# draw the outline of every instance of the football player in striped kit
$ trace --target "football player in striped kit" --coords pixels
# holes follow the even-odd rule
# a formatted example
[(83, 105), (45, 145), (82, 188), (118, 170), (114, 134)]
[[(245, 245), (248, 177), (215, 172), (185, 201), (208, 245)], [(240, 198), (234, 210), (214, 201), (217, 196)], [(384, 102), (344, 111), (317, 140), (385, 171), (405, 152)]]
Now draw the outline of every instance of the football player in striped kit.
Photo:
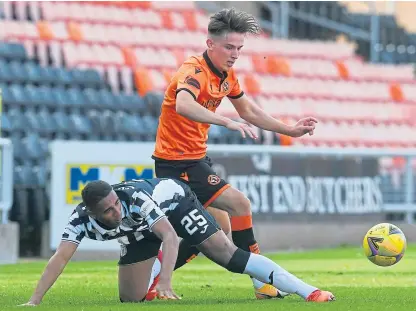
[[(121, 302), (138, 302), (146, 300), (150, 285), (154, 286), (159, 299), (180, 299), (178, 295), (173, 291), (171, 281), (178, 253), (178, 236), (195, 246), (208, 258), (231, 272), (250, 275), (287, 293), (294, 293), (309, 301), (324, 302), (334, 300), (334, 295), (305, 283), (266, 257), (237, 248), (226, 236), (209, 213), (203, 207), (189, 187), (179, 180), (154, 178), (155, 179), (127, 181), (114, 185), (99, 180), (88, 183), (82, 191), (83, 202), (75, 208), (63, 233), (61, 242), (56, 252), (50, 259), (32, 296), (26, 305), (38, 305), (62, 272), (81, 242), (85, 238), (101, 241), (117, 239), (121, 246), (119, 265), (119, 296)], [(162, 245), (163, 259), (155, 261)], [(158, 275), (157, 284), (152, 280)], [(156, 266), (160, 264), (159, 272)]]

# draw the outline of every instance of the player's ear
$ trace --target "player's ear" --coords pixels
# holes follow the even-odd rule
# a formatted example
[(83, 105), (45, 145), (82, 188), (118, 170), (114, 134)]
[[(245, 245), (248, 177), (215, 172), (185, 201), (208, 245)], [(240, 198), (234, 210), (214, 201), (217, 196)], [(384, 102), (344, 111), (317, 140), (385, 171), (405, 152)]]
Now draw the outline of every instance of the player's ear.
[(207, 46), (209, 50), (212, 50), (214, 43), (212, 39), (210, 38), (209, 37), (206, 41)]

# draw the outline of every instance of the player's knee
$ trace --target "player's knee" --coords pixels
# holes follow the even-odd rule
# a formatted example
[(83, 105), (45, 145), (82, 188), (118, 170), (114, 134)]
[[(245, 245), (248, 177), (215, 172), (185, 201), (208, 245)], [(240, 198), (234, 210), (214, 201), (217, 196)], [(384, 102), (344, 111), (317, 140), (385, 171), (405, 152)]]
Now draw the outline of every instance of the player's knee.
[(231, 231), (231, 224), (229, 219), (228, 216), (225, 223), (225, 221), (223, 222), (221, 227), (225, 234), (226, 235), (228, 235)]
[(143, 302), (145, 301), (145, 297), (144, 297), (140, 299), (134, 298), (122, 297), (120, 296), (119, 298), (121, 303), (138, 303)]
[(119, 292), (119, 298), (121, 303), (137, 303), (145, 301), (147, 291), (142, 290), (122, 289)]
[(250, 253), (243, 250), (239, 248), (237, 248), (226, 267), (225, 267), (228, 271), (241, 274), (244, 273), (246, 267), (250, 256)]
[(224, 232), (226, 235), (231, 231), (231, 227), (229, 215), (227, 212), (215, 208), (209, 207), (207, 207), (207, 211), (212, 215), (218, 224)]
[(236, 193), (235, 200), (234, 204), (238, 210), (237, 209), (237, 214), (242, 215), (251, 215), (251, 205), (250, 201), (246, 196), (246, 195), (239, 191)]

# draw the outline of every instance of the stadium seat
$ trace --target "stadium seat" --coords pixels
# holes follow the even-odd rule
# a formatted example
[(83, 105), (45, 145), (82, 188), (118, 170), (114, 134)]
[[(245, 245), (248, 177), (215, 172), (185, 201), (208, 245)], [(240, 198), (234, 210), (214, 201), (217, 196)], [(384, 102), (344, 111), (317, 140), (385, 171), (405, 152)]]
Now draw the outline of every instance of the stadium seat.
[(26, 72), (27, 75), (24, 80), (25, 82), (29, 82), (35, 84), (40, 83), (42, 80), (40, 66), (32, 62), (25, 62), (22, 69)]
[(68, 98), (69, 102), (68, 102), (70, 110), (73, 111), (79, 111), (84, 107), (86, 100), (85, 96), (84, 95), (81, 90), (77, 87), (71, 87), (67, 90)]
[(52, 108), (56, 106), (56, 104), (54, 101), (53, 93), (53, 89), (50, 87), (46, 85), (42, 85), (36, 89), (39, 92), (42, 103), (42, 107), (45, 107)]
[(85, 102), (86, 108), (89, 109), (99, 109), (101, 104), (99, 100), (99, 98), (98, 91), (92, 88), (85, 88), (83, 91), (84, 96), (86, 101)]
[(159, 116), (161, 107), (163, 100), (163, 96), (159, 93), (154, 92), (150, 92), (143, 97), (143, 99), (145, 106), (145, 110), (155, 117)]
[(75, 132), (85, 139), (86, 139), (88, 135), (91, 131), (92, 130), (92, 126), (91, 121), (87, 118), (81, 115), (76, 114), (73, 114), (69, 115), (69, 118), (72, 122), (74, 126)]
[(55, 87), (51, 89), (51, 93), (53, 100), (55, 104), (55, 109), (51, 109), (54, 110), (59, 110), (61, 111), (67, 107), (69, 102), (68, 95), (66, 91), (63, 87)]
[(115, 128), (116, 130), (115, 120), (111, 111), (107, 110), (99, 115), (101, 127), (101, 133), (107, 136), (108, 135), (115, 135), (116, 133)]
[(25, 162), (27, 153), (21, 137), (21, 136), (16, 135), (17, 133), (12, 131), (12, 135), (10, 137), (11, 140), (13, 145), (13, 150), (15, 163), (18, 165), (22, 165)]
[(146, 139), (148, 134), (145, 129), (143, 125), (143, 122), (141, 117), (136, 115), (131, 115), (127, 116), (126, 121), (130, 126), (129, 131), (129, 136), (131, 140), (134, 140), (141, 141), (139, 140), (146, 141), (145, 138)]
[(63, 68), (50, 68), (50, 69), (52, 72), (54, 77), (56, 77), (56, 85), (61, 85), (66, 86), (73, 85), (73, 78), (69, 71)]
[(145, 130), (145, 131), (147, 134), (148, 135), (147, 140), (150, 141), (154, 140), (155, 138), (158, 122), (157, 118), (154, 117), (149, 115), (145, 115), (142, 119), (142, 125)]
[(78, 84), (80, 87), (85, 88), (85, 87), (96, 88), (103, 86), (103, 84), (99, 75), (95, 70), (90, 69), (86, 70), (76, 69), (72, 69), (71, 72), (72, 78), (73, 76), (74, 83)]
[(4, 84), (3, 83), (1, 87), (2, 91), (2, 100), (4, 105), (7, 106), (13, 106), (14, 102), (15, 104), (15, 99), (13, 94), (11, 91), (10, 87)]
[(1, 59), (0, 60), (0, 83), (10, 82), (11, 80), (11, 73), (8, 64), (5, 60)]
[(63, 134), (68, 134), (74, 131), (75, 130), (72, 125), (67, 115), (61, 111), (57, 111), (52, 114), (52, 117), (55, 121), (58, 127), (58, 132), (62, 133)]
[(43, 97), (42, 91), (40, 91), (38, 87), (37, 87), (33, 85), (29, 84), (23, 87), (23, 89), (26, 95), (27, 94), (28, 101), (25, 105), (32, 107), (39, 106), (43, 106), (46, 104)]
[(2, 58), (7, 60), (10, 61), (14, 60), (19, 61), (24, 61), (27, 59), (27, 55), (23, 45), (15, 43), (12, 43), (0, 42), (0, 59)]
[(223, 135), (222, 127), (217, 125), (211, 125), (208, 135), (208, 142), (210, 143), (214, 143), (218, 144), (221, 138), (224, 134)]
[[(36, 161), (42, 158), (44, 155), (42, 151), (41, 146), (40, 139), (38, 135), (33, 133), (29, 133), (23, 140), (23, 144), (25, 145), (25, 151), (26, 149), (28, 159), (33, 160), (31, 161)], [(34, 183), (29, 183), (32, 184)]]
[(8, 136), (11, 131), (12, 131), (12, 127), (11, 122), (8, 116), (4, 113), (2, 113), (1, 118), (1, 132), (5, 134), (5, 136)]
[(25, 122), (25, 131), (27, 131), (29, 133), (39, 133), (44, 130), (43, 129), (37, 116), (34, 111), (35, 110), (29, 109), (28, 109), (23, 114)]
[(123, 111), (117, 111), (114, 115), (113, 113), (114, 124), (114, 128), (116, 133), (119, 133), (123, 135), (124, 137), (127, 133), (128, 135), (128, 125), (126, 121), (127, 121), (127, 114)]
[(117, 108), (114, 104), (115, 100), (114, 99), (115, 96), (110, 90), (106, 89), (103, 88), (98, 91), (98, 93), (100, 104), (101, 109), (103, 109), (116, 110)]
[(54, 84), (58, 81), (56, 81), (57, 77), (55, 76), (54, 72), (51, 67), (39, 67), (40, 83), (43, 84)]
[(144, 102), (143, 98), (136, 94), (135, 95), (119, 94), (118, 96), (122, 105), (127, 112), (133, 113), (137, 113), (141, 114), (146, 110), (146, 106)]
[(101, 126), (99, 115), (100, 113), (95, 110), (89, 110), (87, 113), (87, 117), (91, 124), (91, 132), (88, 138), (89, 139), (91, 139), (91, 136), (99, 137), (99, 135), (101, 132), (102, 131)]
[(23, 65), (21, 62), (14, 60), (9, 63), (9, 66), (11, 77), (12, 82), (23, 83), (30, 80), (28, 74)]
[(12, 108), (8, 113), (9, 118), (11, 122), (13, 132), (14, 131), (24, 131), (26, 127), (24, 116), (18, 108)]
[(58, 127), (55, 121), (52, 117), (50, 112), (44, 107), (43, 108), (42, 107), (38, 113), (37, 111), (37, 117), (41, 126), (42, 130), (43, 133), (49, 137), (52, 138), (54, 133), (58, 131)]

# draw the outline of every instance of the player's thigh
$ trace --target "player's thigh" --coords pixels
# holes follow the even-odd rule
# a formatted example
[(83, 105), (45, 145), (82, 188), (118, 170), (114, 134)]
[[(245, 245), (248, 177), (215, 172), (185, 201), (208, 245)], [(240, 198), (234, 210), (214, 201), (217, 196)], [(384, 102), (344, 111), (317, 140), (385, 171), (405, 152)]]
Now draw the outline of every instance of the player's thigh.
[(251, 207), (250, 202), (246, 196), (242, 192), (237, 189), (233, 187), (229, 187), (214, 199), (210, 204), (211, 206), (228, 212), (232, 216), (240, 216), (251, 215)]
[(147, 293), (153, 265), (156, 257), (157, 257), (161, 242), (155, 239), (143, 239), (137, 242), (127, 245), (122, 245), (119, 263), (119, 291), (120, 301), (125, 302), (138, 302), (143, 301)]
[(214, 218), (225, 234), (227, 234), (231, 231), (231, 227), (230, 220), (228, 212), (209, 206), (206, 209)]
[(196, 195), (198, 199), (204, 207), (210, 206), (212, 202), (216, 200), (222, 193), (226, 191), (230, 186), (225, 180), (221, 179), (211, 167), (211, 163), (207, 160), (201, 160), (194, 165), (187, 168), (188, 184), (189, 186)]

